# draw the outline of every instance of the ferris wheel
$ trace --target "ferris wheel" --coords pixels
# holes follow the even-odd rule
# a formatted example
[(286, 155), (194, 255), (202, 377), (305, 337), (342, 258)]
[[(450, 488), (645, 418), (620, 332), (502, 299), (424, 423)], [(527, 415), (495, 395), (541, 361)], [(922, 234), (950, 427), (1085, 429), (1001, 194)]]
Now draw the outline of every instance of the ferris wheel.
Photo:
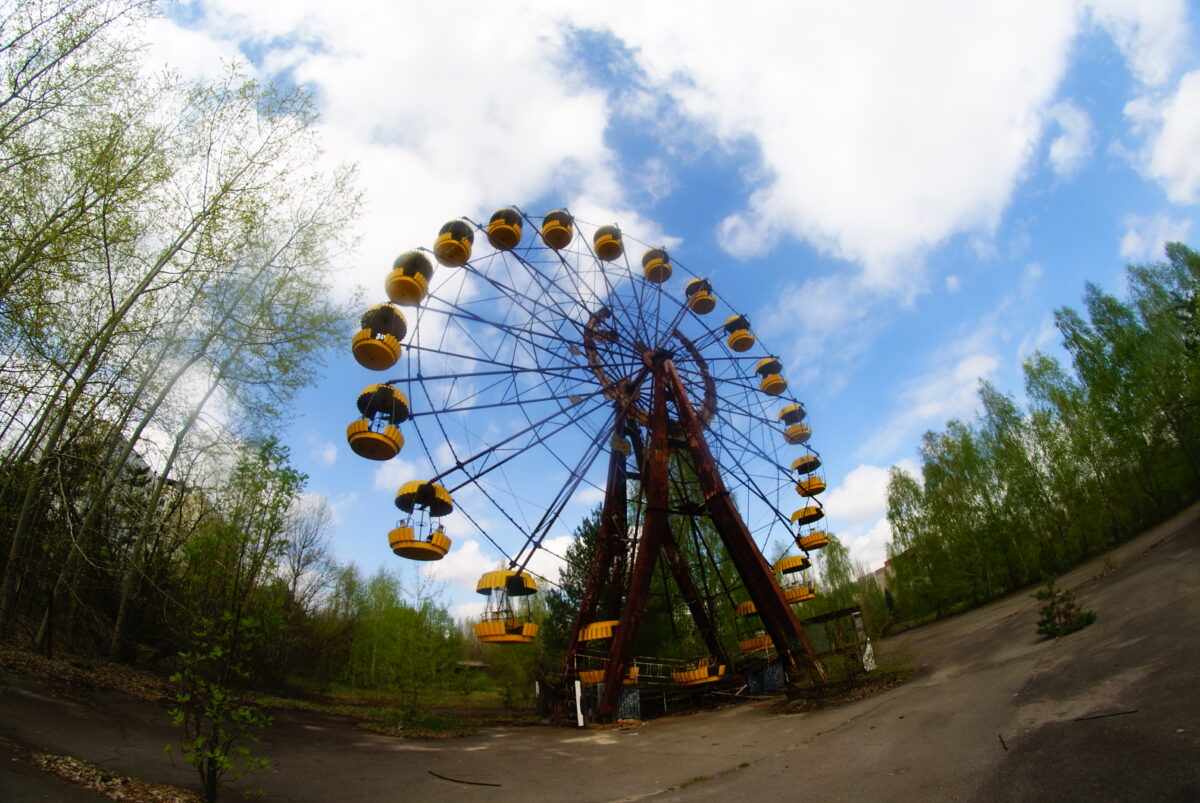
[[(673, 261), (666, 248), (637, 242), (613, 225), (590, 225), (559, 209), (536, 218), (513, 206), (497, 211), (485, 224), (462, 218), (445, 223), (431, 247), (401, 253), (384, 282), (389, 301), (367, 309), (351, 345), (356, 361), (389, 377), (364, 389), (357, 399), (360, 416), (346, 430), (351, 449), (369, 460), (402, 459), (420, 479), (402, 485), (394, 501), (404, 516), (388, 536), (394, 554), (416, 560), (441, 560), (459, 536), (481, 537), (508, 567), (484, 573), (476, 590), (488, 599), (475, 633), (484, 642), (518, 644), (535, 640), (539, 626), (520, 614), (519, 598), (539, 590), (529, 564), (548, 541), (571, 531), (579, 505), (603, 500), (600, 532), (564, 672), (607, 684), (605, 702), (638, 676), (629, 653), (655, 566), (668, 567), (711, 654), (673, 673), (682, 686), (714, 682), (731, 661), (715, 635), (714, 606), (740, 595), (734, 614), (751, 636), (737, 643), (746, 656), (768, 650), (796, 671), (823, 673), (792, 607), (818, 593), (808, 578), (809, 552), (828, 543), (819, 495), (825, 488), (804, 407), (791, 393), (781, 361), (762, 347), (747, 316), (733, 309), (708, 281)], [(574, 657), (581, 649), (599, 649), (606, 657), (599, 669), (576, 669)], [(741, 588), (715, 588), (720, 560), (733, 563)], [(762, 555), (772, 544), (795, 551), (769, 567)]]

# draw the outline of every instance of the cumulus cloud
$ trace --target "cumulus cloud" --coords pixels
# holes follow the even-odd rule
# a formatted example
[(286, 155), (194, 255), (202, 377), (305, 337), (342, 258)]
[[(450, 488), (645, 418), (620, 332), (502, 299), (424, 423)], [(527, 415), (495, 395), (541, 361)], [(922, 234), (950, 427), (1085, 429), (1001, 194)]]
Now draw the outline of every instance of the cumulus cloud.
[(243, 62), (244, 58), (236, 42), (211, 36), (203, 30), (181, 27), (166, 17), (149, 18), (145, 23), (144, 36), (147, 43), (147, 65), (152, 69), (160, 69), (164, 66), (188, 79), (197, 80), (215, 80), (221, 77), (231, 65)]
[(784, 282), (768, 306), (752, 314), (754, 329), (779, 348), (779, 355), (789, 370), (789, 376), (800, 384), (811, 385), (820, 382), (832, 393), (836, 393), (850, 380), (856, 362), (870, 347), (890, 319), (880, 311), (881, 294), (859, 278), (831, 274), (810, 278), (802, 282)]
[[(895, 285), (910, 260), (955, 233), (994, 226), (1042, 130), (1041, 108), (1053, 98), (1079, 18), (1069, 4), (1011, 3), (999, 5), (934, 4), (930, 6), (793, 4), (783, 7), (742, 6), (732, 15), (725, 4), (699, 3), (682, 19), (670, 9), (648, 4), (605, 19), (622, 39), (633, 46), (649, 80), (677, 101), (686, 114), (730, 145), (753, 140), (762, 158), (759, 180), (742, 209), (728, 216), (720, 228), (723, 245), (734, 254), (762, 254), (782, 236), (803, 238), (830, 254), (862, 264), (873, 282)], [(712, 59), (712, 52), (754, 52), (755, 59)]]
[(830, 490), (824, 497), (823, 502), (831, 515), (835, 515), (839, 521), (847, 521), (854, 523), (877, 519), (886, 509), (886, 489), (888, 481), (888, 468), (866, 464), (861, 464), (846, 475), (842, 483)]
[(1184, 204), (1196, 203), (1200, 190), (1200, 161), (1196, 155), (1200, 150), (1200, 70), (1187, 73), (1181, 78), (1174, 93), (1162, 100), (1147, 95), (1127, 105), (1126, 114), (1141, 128), (1149, 131), (1147, 146), (1141, 157), (1141, 168), (1144, 174), (1161, 185), (1172, 202)]
[(563, 557), (567, 549), (575, 539), (571, 535), (545, 539), (543, 547), (536, 552), (526, 567), (529, 572), (555, 583), (559, 581), (561, 569), (566, 565)]
[(1090, 156), (1094, 147), (1092, 126), (1089, 116), (1071, 101), (1063, 101), (1049, 108), (1049, 116), (1059, 129), (1059, 133), (1051, 143), (1048, 155), (1048, 159), (1055, 174), (1063, 178), (1070, 178), (1076, 174)]
[[(846, 475), (842, 482), (831, 488), (824, 497), (823, 502), (830, 518), (830, 526), (850, 551), (856, 561), (872, 569), (881, 565), (886, 557), (886, 547), (891, 538), (891, 530), (886, 518), (887, 502), (887, 489), (890, 473), (889, 468), (868, 464), (860, 464)], [(897, 463), (898, 467), (913, 473), (920, 471), (913, 461), (905, 459)]]
[[(195, 56), (182, 67), (202, 74), (231, 49), (254, 53), (257, 70), (264, 76), (310, 87), (321, 114), (320, 129), (329, 152), (357, 161), (365, 193), (360, 257), (348, 272), (348, 282), (378, 290), (391, 259), (402, 250), (431, 243), (444, 219), (463, 214), (479, 219), (498, 207), (552, 194), (559, 202), (575, 198), (617, 212), (622, 223), (636, 220), (613, 173), (612, 155), (602, 140), (607, 122), (607, 94), (583, 80), (564, 49), (565, 26), (555, 13), (533, 5), (481, 6), (454, 19), (452, 57), (445, 38), (424, 33), (446, 29), (445, 11), (432, 5), (363, 4), (353, 14), (327, 3), (272, 0), (247, 5), (233, 0), (212, 0), (178, 28), (167, 22), (151, 33), (167, 47), (180, 37), (210, 42), (209, 48), (187, 47)], [(397, 46), (397, 31), (403, 31), (403, 46)]]
[(335, 526), (342, 524), (346, 517), (346, 510), (356, 507), (360, 499), (355, 491), (350, 493), (340, 494), (327, 499), (329, 512), (331, 517), (331, 523)]
[(839, 537), (850, 551), (854, 561), (869, 570), (874, 570), (882, 566), (887, 558), (887, 547), (893, 537), (890, 525), (886, 517), (877, 518), (868, 529), (839, 533)]
[(1165, 242), (1186, 241), (1190, 234), (1191, 221), (1183, 219), (1177, 220), (1162, 212), (1147, 216), (1130, 215), (1124, 219), (1125, 231), (1119, 247), (1121, 257), (1133, 262), (1158, 260), (1164, 258), (1163, 247)]
[(336, 463), (339, 452), (339, 448), (333, 441), (326, 439), (322, 439), (314, 434), (310, 433), (307, 438), (310, 456), (322, 465), (326, 467), (331, 467)]
[(414, 464), (399, 458), (394, 458), (380, 464), (373, 475), (373, 489), (394, 494), (400, 486), (407, 482), (418, 479), (419, 475), (417, 468)]
[[(1087, 116), (1073, 101), (1056, 99), (1072, 42), (1088, 18), (1113, 37), (1138, 79), (1148, 87), (1164, 85), (1186, 53), (1186, 6), (1176, 0), (1152, 5), (1125, 0), (1049, 3), (1034, 0), (997, 4), (789, 4), (779, 8), (697, 1), (685, 16), (662, 4), (628, 3), (562, 8), (527, 2), (478, 7), (456, 19), (450, 59), (445, 37), (418, 34), (444, 28), (444, 13), (432, 6), (364, 4), (356, 14), (319, 2), (213, 0), (189, 9), (185, 25), (159, 20), (149, 34), (157, 50), (189, 74), (210, 74), (242, 48), (264, 76), (308, 86), (316, 97), (328, 149), (358, 161), (365, 190), (362, 246), (345, 285), (375, 288), (396, 252), (428, 243), (445, 217), (462, 213), (482, 217), (498, 206), (544, 196), (567, 202), (582, 219), (619, 223), (648, 241), (660, 241), (655, 225), (634, 212), (630, 198), (655, 203), (676, 186), (668, 159), (649, 157), (622, 187), (621, 158), (604, 139), (614, 121), (644, 117), (673, 151), (721, 146), (757, 160), (744, 168), (748, 188), (719, 226), (720, 242), (734, 255), (762, 255), (783, 238), (804, 239), (825, 253), (862, 266), (864, 285), (909, 297), (922, 290), (923, 254), (957, 234), (990, 238), (1050, 121), (1056, 128), (1048, 159), (1060, 176), (1076, 172), (1091, 151), (1093, 135)], [(1185, 167), (1195, 117), (1182, 90), (1164, 118), (1149, 170), (1172, 176), (1173, 197), (1194, 194), (1197, 180)], [(754, 59), (713, 59), (715, 52), (754, 53)], [(397, 48), (394, 31), (416, 31)], [(611, 73), (596, 73), (597, 58)]]
[(421, 568), (422, 573), (431, 579), (447, 582), (459, 590), (473, 592), (480, 577), (486, 572), (501, 567), (500, 563), (494, 555), (486, 554), (480, 547), (479, 541), (472, 539), (458, 541), (445, 557), (438, 561), (425, 564)]
[(1139, 81), (1150, 86), (1161, 85), (1167, 81), (1188, 51), (1189, 26), (1187, 22), (1187, 7), (1184, 0), (1165, 0), (1149, 3), (1138, 0), (1089, 0), (1086, 5), (1092, 19), (1109, 32)]
[(598, 486), (584, 485), (576, 492), (571, 501), (572, 504), (591, 508), (602, 502), (605, 496), (605, 490)]
[(957, 294), (961, 288), (961, 279), (955, 274), (948, 274), (944, 280), (946, 291), (950, 294)]
[(936, 368), (905, 383), (898, 395), (896, 410), (866, 441), (856, 452), (861, 457), (887, 457), (918, 430), (931, 427), (941, 427), (948, 419), (965, 417), (976, 409), (979, 380), (990, 376), (999, 366), (999, 358), (989, 351), (969, 351), (944, 358)]

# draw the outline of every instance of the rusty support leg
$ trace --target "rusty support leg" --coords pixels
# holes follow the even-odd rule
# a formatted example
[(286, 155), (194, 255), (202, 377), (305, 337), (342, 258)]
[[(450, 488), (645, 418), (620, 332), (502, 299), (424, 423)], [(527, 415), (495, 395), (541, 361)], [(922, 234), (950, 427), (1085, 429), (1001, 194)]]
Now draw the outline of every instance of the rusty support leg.
[[(622, 548), (627, 533), (626, 514), (627, 509), (626, 468), (625, 454), (613, 446), (610, 455), (605, 500), (601, 514), (600, 528), (581, 603), (566, 649), (562, 673), (564, 679), (575, 675), (574, 659), (580, 630), (593, 620), (605, 582), (609, 580), (614, 556)], [(625, 424), (625, 409), (618, 404), (614, 418), (613, 443), (623, 435)]]
[(637, 627), (644, 609), (656, 562), (663, 542), (669, 530), (668, 509), (668, 467), (669, 447), (667, 439), (666, 389), (657, 371), (654, 378), (653, 403), (650, 423), (651, 437), (650, 448), (642, 469), (646, 500), (644, 524), (619, 625), (615, 632), (604, 677), (604, 693), (597, 712), (604, 719), (611, 717), (619, 701)]
[[(670, 360), (664, 360), (661, 367), (662, 378), (668, 386), (674, 402), (678, 419), (684, 431), (710, 515), (777, 651), (788, 667), (800, 673), (810, 674), (819, 682), (826, 681), (825, 671), (795, 615), (735, 506), (721, 477), (703, 434), (703, 428), (687, 397), (686, 390)], [(800, 640), (805, 660), (795, 651), (793, 642)]]

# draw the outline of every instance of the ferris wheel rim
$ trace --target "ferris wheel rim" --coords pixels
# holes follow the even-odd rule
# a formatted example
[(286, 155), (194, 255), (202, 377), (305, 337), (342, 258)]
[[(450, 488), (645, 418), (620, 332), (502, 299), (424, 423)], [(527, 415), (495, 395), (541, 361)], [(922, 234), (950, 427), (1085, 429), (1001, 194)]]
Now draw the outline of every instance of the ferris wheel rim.
[[(746, 394), (757, 392), (751, 376), (713, 376), (709, 366), (720, 361), (735, 365), (749, 362), (753, 357), (742, 357), (724, 343), (725, 324), (703, 327), (702, 336), (690, 338), (677, 325), (686, 318), (699, 319), (697, 313), (677, 297), (666, 295), (661, 284), (647, 282), (625, 297), (616, 291), (620, 280), (640, 284), (624, 253), (624, 265), (616, 268), (617, 279), (611, 282), (602, 260), (586, 244), (580, 255), (589, 255), (609, 296), (620, 301), (620, 310), (600, 306), (611, 315), (637, 313), (629, 328), (647, 342), (634, 341), (643, 347), (641, 356), (634, 349), (620, 365), (627, 373), (615, 378), (603, 370), (616, 362), (599, 359), (595, 342), (589, 343), (589, 330), (599, 310), (589, 309), (583, 298), (572, 298), (571, 289), (579, 290), (579, 277), (558, 248), (553, 250), (566, 274), (548, 277), (543, 267), (523, 258), (520, 249), (495, 249), (449, 270), (462, 272), (465, 277), (476, 277), (529, 314), (525, 321), (490, 320), (463, 302), (461, 284), (456, 297), (441, 297), (435, 286), (417, 312), (417, 319), (428, 314), (490, 328), (511, 337), (514, 357), (505, 363), (498, 354), (489, 357), (481, 341), (471, 341), (465, 354), (418, 341), (408, 346), (410, 357), (415, 354), (418, 364), (418, 374), (395, 378), (395, 384), (408, 383), (413, 408), (410, 415), (426, 460), (435, 468), (440, 462), (447, 467), (434, 473), (430, 481), (440, 481), (459, 471), (463, 477), (450, 486), (452, 493), (469, 485), (479, 488), (494, 509), (501, 511), (517, 531), (525, 536), (525, 543), (512, 556), (463, 508), (464, 515), (513, 566), (529, 550), (520, 565), (523, 570), (549, 533), (545, 516), (532, 526), (514, 520), (481, 479), (498, 471), (517, 455), (500, 458), (473, 473), (465, 469), (489, 449), (458, 455), (442, 422), (443, 417), (482, 409), (512, 407), (525, 419), (525, 427), (507, 440), (526, 434), (536, 436), (521, 447), (521, 451), (545, 446), (541, 430), (562, 416), (568, 423), (548, 431), (547, 440), (572, 427), (583, 433), (591, 456), (588, 468), (604, 449), (603, 424), (586, 429), (583, 422), (596, 418), (606, 405), (595, 400), (597, 395), (620, 394), (619, 385), (641, 374), (651, 342), (661, 350), (664, 337), (677, 340), (685, 358), (679, 369), (691, 385), (702, 387), (700, 408), (706, 412), (705, 425), (715, 428), (712, 435), (721, 454), (739, 449), (745, 454), (767, 457), (766, 445), (722, 434), (732, 428), (734, 418), (745, 419), (758, 428), (773, 428), (774, 422), (766, 412), (753, 411)], [(477, 365), (493, 364), (496, 383), (485, 390), (495, 390), (508, 381), (512, 393), (505, 400), (458, 406), (429, 404), (427, 409), (419, 409), (413, 390), (420, 386), (428, 403), (434, 401), (427, 385), (437, 381), (454, 381), (465, 376), (482, 378), (486, 372), (423, 374), (419, 366), (423, 355), (467, 360)], [(563, 294), (545, 293), (550, 302), (488, 273), (487, 268), (496, 261), (521, 265), (536, 286)], [(584, 479), (583, 475), (551, 450), (547, 450), (567, 473), (567, 479), (553, 498), (552, 506), (560, 504), (554, 520)], [(432, 419), (450, 452), (450, 460), (441, 459), (431, 444), (426, 426), (418, 426), (423, 419)], [(542, 396), (522, 396), (515, 376), (521, 373), (540, 375)], [(757, 493), (778, 520), (786, 522), (786, 512), (769, 498), (770, 492)], [(757, 490), (754, 476), (735, 473), (740, 490)], [(629, 405), (638, 424), (645, 426), (645, 411), (636, 402), (637, 392)], [(588, 374), (597, 386), (589, 395), (576, 392)], [(711, 287), (707, 279), (693, 275), (687, 289)], [(785, 460), (767, 460), (783, 475), (791, 476)], [(533, 325), (540, 313), (557, 322), (547, 327)], [(530, 413), (533, 407), (545, 404), (551, 412), (536, 418)], [(520, 365), (515, 360), (520, 345), (528, 364)], [(479, 232), (486, 232), (486, 227), (463, 218)], [(592, 224), (573, 218), (580, 231)], [(662, 324), (664, 305), (669, 318), (667, 327)], [(709, 347), (718, 349), (715, 355), (704, 354)], [(729, 320), (748, 318), (736, 312)], [(653, 310), (654, 322), (643, 318)], [(572, 339), (566, 332), (578, 332), (578, 339)], [(536, 242), (523, 247), (527, 250), (537, 247)], [(583, 362), (566, 358), (583, 356)], [(585, 408), (575, 409), (584, 402), (590, 402)], [(553, 266), (555, 260), (546, 260), (545, 265)], [(582, 344), (582, 354), (573, 353)], [(593, 358), (604, 365), (591, 364)], [(794, 401), (791, 396), (779, 401)]]

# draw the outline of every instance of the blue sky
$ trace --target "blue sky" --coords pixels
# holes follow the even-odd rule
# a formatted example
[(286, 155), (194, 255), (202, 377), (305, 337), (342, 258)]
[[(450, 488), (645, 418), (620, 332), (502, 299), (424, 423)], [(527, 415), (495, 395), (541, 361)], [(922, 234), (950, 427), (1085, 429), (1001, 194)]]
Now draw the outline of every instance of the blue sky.
[[(317, 100), (328, 161), (358, 163), (366, 202), (359, 250), (342, 265), (344, 293), (360, 286), (370, 303), (382, 300), (382, 279), (398, 252), (430, 244), (441, 222), (462, 215), (485, 220), (493, 209), (513, 203), (538, 214), (563, 205), (592, 223), (616, 222), (637, 241), (668, 244), (676, 262), (711, 279), (721, 299), (750, 317), (763, 344), (783, 361), (793, 394), (807, 405), (826, 471), (828, 523), (869, 567), (881, 565), (888, 536), (883, 506), (887, 466), (915, 462), (920, 435), (953, 417), (972, 417), (979, 378), (1020, 394), (1020, 362), (1033, 348), (1058, 349), (1050, 318), (1055, 307), (1078, 304), (1086, 280), (1120, 292), (1124, 263), (1158, 259), (1164, 239), (1195, 242), (1200, 181), (1200, 80), (1195, 5), (1179, 2), (875, 3), (687, 4), (597, 4), (596, 9), (555, 9), (543, 4), (460, 4), (451, 23), (445, 11), (412, 3), (236, 2), (185, 2), (146, 30), (152, 54), (185, 75), (216, 75), (222, 62), (246, 58), (263, 78), (308, 86)], [(314, 493), (326, 496), (336, 514), (334, 552), (365, 570), (404, 564), (385, 549), (395, 486), (423, 471), (417, 457), (380, 466), (354, 457), (342, 436), (359, 389), (379, 378), (355, 365), (346, 348), (294, 409), (305, 411), (284, 434)], [(473, 580), (501, 557), (466, 521), (456, 521), (455, 546), (435, 577), (449, 603), (462, 615), (475, 606)], [(558, 549), (597, 495), (580, 491), (548, 539)], [(503, 525), (482, 512), (504, 546)], [(402, 567), (413, 584), (425, 577), (409, 564)]]

